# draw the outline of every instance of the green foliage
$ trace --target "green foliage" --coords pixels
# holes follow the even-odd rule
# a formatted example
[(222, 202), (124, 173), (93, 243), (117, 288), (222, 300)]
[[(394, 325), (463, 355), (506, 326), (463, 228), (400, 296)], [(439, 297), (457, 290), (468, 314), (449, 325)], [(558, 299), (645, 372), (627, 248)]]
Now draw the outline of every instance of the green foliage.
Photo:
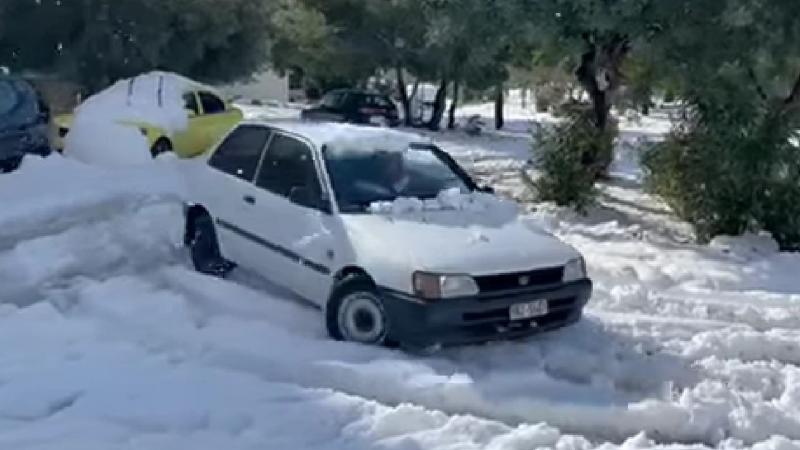
[(700, 239), (705, 241), (719, 234), (737, 235), (746, 231), (759, 230), (770, 231), (783, 248), (800, 248), (800, 174), (797, 141), (792, 141), (793, 129), (788, 115), (778, 112), (772, 112), (759, 116), (728, 115), (719, 113), (711, 116), (700, 116), (671, 133), (664, 142), (656, 145), (646, 153), (643, 163), (648, 172), (647, 185), (654, 192), (663, 197), (679, 216), (693, 224)]
[(13, 0), (2, 5), (0, 17), (4, 26), (0, 34), (0, 60), (15, 69), (54, 71), (94, 88), (102, 87), (115, 79), (155, 69), (169, 70), (207, 81), (229, 81), (248, 76), (261, 67), (268, 58), (270, 4), (261, 0), (173, 0), (169, 1), (153, 0)]
[(600, 131), (593, 124), (590, 113), (585, 109), (572, 110), (568, 120), (550, 129), (543, 129), (535, 136), (533, 150), (542, 176), (533, 182), (537, 197), (540, 201), (551, 201), (561, 206), (571, 206), (581, 213), (585, 212), (587, 207), (594, 203), (596, 195), (595, 180), (605, 164), (600, 163), (610, 157), (613, 144), (614, 133), (609, 131)]

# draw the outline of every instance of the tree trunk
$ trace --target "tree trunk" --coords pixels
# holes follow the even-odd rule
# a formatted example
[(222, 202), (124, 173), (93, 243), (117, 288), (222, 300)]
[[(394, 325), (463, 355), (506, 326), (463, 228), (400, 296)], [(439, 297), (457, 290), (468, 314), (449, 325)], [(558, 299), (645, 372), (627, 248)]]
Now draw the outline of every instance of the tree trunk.
[(441, 80), (438, 88), (433, 106), (433, 110), (431, 118), (427, 125), (430, 130), (437, 131), (440, 129), (442, 119), (444, 114), (446, 99), (446, 91), (449, 83), (446, 77)]
[(459, 90), (460, 88), (459, 83), (457, 80), (453, 82), (453, 96), (451, 104), (449, 109), (448, 122), (448, 129), (455, 129), (455, 114), (457, 106), (459, 99)]
[(593, 117), (596, 128), (601, 131), (605, 131), (608, 125), (612, 98), (620, 84), (620, 67), (629, 50), (629, 43), (624, 36), (614, 36), (607, 44), (600, 46), (593, 41), (589, 36), (585, 36), (587, 47), (581, 58), (581, 63), (575, 73), (577, 79), (588, 94), (592, 103)]
[(411, 104), (403, 74), (403, 69), (399, 64), (396, 67), (397, 88), (404, 115), (404, 123), (407, 127), (412, 125)]
[(495, 98), (495, 127), (498, 131), (504, 127), (504, 95), (503, 84), (499, 83), (496, 87)]

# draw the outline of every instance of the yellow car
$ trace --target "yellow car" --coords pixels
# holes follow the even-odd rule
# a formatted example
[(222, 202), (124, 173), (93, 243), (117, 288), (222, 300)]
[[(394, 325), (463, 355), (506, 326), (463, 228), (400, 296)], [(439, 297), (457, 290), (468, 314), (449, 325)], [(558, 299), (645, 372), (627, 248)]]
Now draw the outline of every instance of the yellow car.
[[(188, 128), (173, 135), (157, 125), (141, 122), (123, 122), (124, 125), (138, 128), (147, 138), (151, 153), (154, 157), (162, 153), (174, 151), (178, 156), (185, 158), (193, 157), (204, 153), (226, 133), (243, 119), (243, 114), (241, 110), (226, 102), (208, 88), (198, 84), (189, 87), (183, 95), (184, 105), (189, 117)], [(59, 151), (63, 151), (64, 145), (64, 138), (69, 131), (74, 119), (74, 114), (65, 114), (54, 117), (54, 121), (57, 128), (57, 136), (53, 143), (53, 147)]]

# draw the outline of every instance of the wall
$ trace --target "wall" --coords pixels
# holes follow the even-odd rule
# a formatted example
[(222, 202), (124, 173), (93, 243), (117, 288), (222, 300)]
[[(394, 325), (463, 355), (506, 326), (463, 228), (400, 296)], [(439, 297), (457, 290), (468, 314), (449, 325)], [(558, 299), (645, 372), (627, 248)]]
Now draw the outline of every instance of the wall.
[(244, 83), (238, 83), (229, 85), (217, 86), (218, 89), (229, 98), (238, 97), (248, 100), (274, 100), (282, 102), (288, 102), (290, 95), (288, 78), (271, 71), (267, 71), (255, 76), (251, 81)]

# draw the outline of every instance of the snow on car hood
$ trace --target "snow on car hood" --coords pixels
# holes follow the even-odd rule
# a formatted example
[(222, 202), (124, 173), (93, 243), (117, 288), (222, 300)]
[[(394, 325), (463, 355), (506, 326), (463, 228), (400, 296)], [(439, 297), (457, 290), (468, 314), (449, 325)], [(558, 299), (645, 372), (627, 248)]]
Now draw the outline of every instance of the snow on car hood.
[(370, 214), (343, 215), (342, 219), (359, 263), (374, 275), (379, 285), (384, 281), (399, 289), (409, 288), (413, 271), (424, 271), (478, 275), (515, 272), (562, 265), (579, 255), (574, 249), (543, 230), (520, 220), (515, 203), (503, 201), (491, 195), (479, 193), (454, 195), (449, 193), (433, 200), (399, 199), (394, 202), (372, 205)]

